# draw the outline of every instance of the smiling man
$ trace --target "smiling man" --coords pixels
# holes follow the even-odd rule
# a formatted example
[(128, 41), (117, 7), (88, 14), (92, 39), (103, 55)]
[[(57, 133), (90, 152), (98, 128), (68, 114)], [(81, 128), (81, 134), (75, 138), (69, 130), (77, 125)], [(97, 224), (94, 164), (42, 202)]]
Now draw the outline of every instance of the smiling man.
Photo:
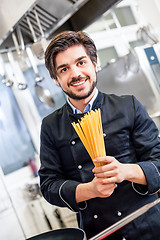
[[(77, 213), (77, 219), (80, 228), (84, 229), (88, 238), (92, 237), (119, 220), (144, 205), (158, 198), (156, 193), (160, 188), (160, 141), (158, 137), (158, 129), (143, 107), (134, 96), (118, 96), (111, 94), (100, 93), (96, 87), (97, 78), (96, 74), (97, 68), (97, 57), (95, 43), (83, 32), (66, 31), (59, 34), (52, 40), (47, 49), (45, 55), (45, 62), (51, 76), (68, 96), (66, 104), (61, 108), (43, 119), (41, 131), (41, 148), (40, 152), (41, 166), (39, 171), (41, 190), (43, 195), (47, 201), (54, 205), (62, 207), (67, 207)], [(94, 168), (93, 163), (86, 150), (75, 131), (71, 123), (77, 121), (87, 112), (99, 108), (101, 109), (102, 120), (106, 152), (107, 156), (95, 159), (94, 162), (105, 162), (104, 166)], [(148, 212), (117, 231), (107, 238), (107, 240), (135, 240), (160, 239), (160, 207), (158, 204)]]
[(77, 106), (77, 101), (79, 106), (79, 108), (78, 109), (82, 112), (95, 93), (96, 79), (96, 63), (92, 62), (90, 58), (87, 54), (85, 49), (83, 45), (79, 45), (77, 46), (72, 46), (64, 51), (65, 52), (60, 52), (56, 57), (55, 66), (57, 74), (57, 76), (55, 80), (58, 85), (62, 88), (64, 92), (68, 95), (70, 103), (74, 105), (75, 106)]

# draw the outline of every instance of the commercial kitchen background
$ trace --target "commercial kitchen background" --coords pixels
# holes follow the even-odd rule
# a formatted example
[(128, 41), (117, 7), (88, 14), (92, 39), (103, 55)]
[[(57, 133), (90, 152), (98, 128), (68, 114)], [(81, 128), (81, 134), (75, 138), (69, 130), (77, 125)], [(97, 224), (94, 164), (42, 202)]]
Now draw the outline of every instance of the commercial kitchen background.
[(0, 0), (0, 116), (0, 236), (0, 240), (22, 240), (37, 234), (54, 229), (77, 226), (75, 215), (71, 210), (58, 208), (47, 203), (41, 196), (39, 189), (39, 179), (36, 171), (39, 167), (40, 128), (43, 117), (65, 104), (66, 98), (61, 90), (50, 77), (44, 65), (44, 51), (51, 38), (58, 32), (65, 30), (85, 30), (95, 42), (98, 50), (98, 61), (99, 65), (98, 80), (98, 88), (106, 93), (125, 94), (134, 94), (142, 103), (160, 130), (160, 20), (160, 0), (99, 0), (60, 0), (30, 0), (26, 1), (12, 0)]

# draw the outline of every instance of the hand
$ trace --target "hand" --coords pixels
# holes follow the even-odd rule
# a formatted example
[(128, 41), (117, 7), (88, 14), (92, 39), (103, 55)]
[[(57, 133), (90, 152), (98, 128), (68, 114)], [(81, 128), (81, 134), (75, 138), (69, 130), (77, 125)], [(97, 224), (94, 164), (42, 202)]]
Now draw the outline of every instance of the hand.
[(76, 189), (76, 200), (77, 202), (81, 202), (92, 198), (99, 197), (108, 197), (113, 193), (115, 188), (116, 188), (116, 183), (119, 183), (125, 180), (127, 180), (136, 183), (145, 185), (147, 184), (145, 176), (143, 171), (141, 167), (137, 164), (133, 164), (121, 163), (118, 161), (113, 157), (109, 156), (104, 156), (106, 157), (102, 157), (94, 159), (95, 162), (104, 162), (107, 164), (105, 165), (100, 167), (96, 167), (92, 170), (95, 176), (95, 177), (91, 182), (79, 184)]
[(98, 197), (105, 198), (103, 197), (108, 197), (113, 193), (115, 188), (116, 188), (116, 184), (114, 183), (112, 183), (106, 184), (101, 181), (104, 179), (94, 177), (92, 181), (87, 183), (82, 183), (77, 186), (76, 191), (76, 201), (77, 203), (88, 200), (94, 198)]
[(91, 190), (94, 198), (95, 197), (99, 197), (103, 198), (108, 197), (113, 193), (115, 188), (116, 188), (116, 184), (114, 183), (106, 183), (108, 184), (103, 183), (102, 178), (97, 178), (95, 177), (90, 184), (92, 190)]
[(104, 156), (106, 157), (101, 157), (94, 159), (95, 164), (96, 163), (101, 162), (105, 162), (106, 164), (106, 165), (98, 167), (96, 167), (92, 170), (96, 178), (101, 179), (102, 183), (105, 184), (115, 183), (119, 183), (126, 179), (126, 174), (127, 168), (126, 170), (127, 165), (125, 164), (123, 164), (118, 161), (113, 157), (109, 156)]

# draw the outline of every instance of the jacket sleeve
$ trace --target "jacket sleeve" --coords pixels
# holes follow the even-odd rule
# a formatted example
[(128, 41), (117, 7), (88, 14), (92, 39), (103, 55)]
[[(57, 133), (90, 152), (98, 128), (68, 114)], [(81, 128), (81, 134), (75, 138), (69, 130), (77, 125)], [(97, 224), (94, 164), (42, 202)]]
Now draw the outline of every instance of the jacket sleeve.
[(65, 179), (65, 175), (62, 168), (61, 163), (61, 161), (58, 152), (56, 148), (55, 140), (53, 139), (54, 137), (51, 133), (50, 125), (46, 123), (45, 118), (42, 123), (41, 130), (41, 140), (40, 155), (41, 165), (39, 171), (40, 181), (40, 185), (42, 194), (47, 201), (52, 204), (58, 206), (63, 207), (67, 207), (71, 210), (77, 212), (79, 211), (79, 204), (76, 203), (75, 196), (76, 187), (81, 182), (79, 182), (72, 180)]
[(135, 148), (139, 166), (141, 167), (145, 175), (147, 182), (147, 186), (145, 186), (133, 183), (133, 188), (138, 192), (141, 194), (152, 194), (156, 192), (160, 189), (160, 139), (158, 135), (159, 133), (157, 128), (154, 122), (149, 116), (145, 109), (144, 108), (135, 97), (133, 97), (135, 114), (134, 115), (134, 125), (132, 133), (132, 136)]

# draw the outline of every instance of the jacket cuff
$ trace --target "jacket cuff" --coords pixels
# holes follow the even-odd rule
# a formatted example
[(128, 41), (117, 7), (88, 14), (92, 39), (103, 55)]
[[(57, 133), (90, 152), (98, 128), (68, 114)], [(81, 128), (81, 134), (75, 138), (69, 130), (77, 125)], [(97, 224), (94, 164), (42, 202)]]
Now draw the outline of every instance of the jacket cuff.
[(135, 191), (141, 195), (147, 195), (149, 193), (148, 190), (148, 186), (135, 183), (132, 182), (132, 186)]
[(70, 180), (65, 181), (60, 187), (59, 190), (59, 195), (61, 199), (67, 207), (71, 210), (75, 212), (79, 212), (79, 210), (82, 210), (86, 208), (86, 204), (85, 202), (79, 203), (76, 202), (75, 196), (76, 188), (76, 187), (81, 183), (76, 181)]
[(142, 168), (142, 169), (145, 175), (147, 183), (147, 186), (142, 185), (133, 183), (134, 188), (138, 191), (143, 194), (153, 194), (157, 192), (160, 188), (160, 175), (158, 170), (156, 166), (153, 162), (149, 161), (147, 162), (141, 162), (137, 164)]

